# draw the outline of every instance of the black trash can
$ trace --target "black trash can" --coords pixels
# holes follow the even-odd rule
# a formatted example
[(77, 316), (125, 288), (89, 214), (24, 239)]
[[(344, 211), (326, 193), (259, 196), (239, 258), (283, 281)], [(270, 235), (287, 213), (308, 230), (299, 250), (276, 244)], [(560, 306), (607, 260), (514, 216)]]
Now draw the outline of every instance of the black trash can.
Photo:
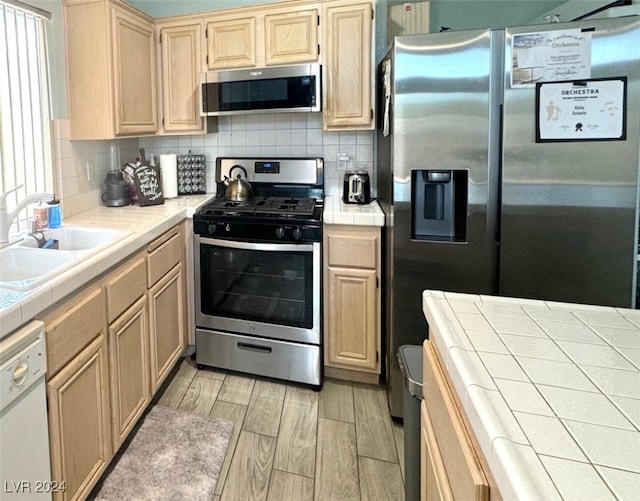
[(423, 380), (422, 376), (423, 354), (423, 346), (411, 345), (403, 345), (398, 348), (398, 359), (404, 382), (403, 399), (403, 422), (404, 445), (405, 501), (416, 501), (420, 499), (420, 466), (421, 453), (420, 449), (421, 417), (420, 405), (423, 398)]

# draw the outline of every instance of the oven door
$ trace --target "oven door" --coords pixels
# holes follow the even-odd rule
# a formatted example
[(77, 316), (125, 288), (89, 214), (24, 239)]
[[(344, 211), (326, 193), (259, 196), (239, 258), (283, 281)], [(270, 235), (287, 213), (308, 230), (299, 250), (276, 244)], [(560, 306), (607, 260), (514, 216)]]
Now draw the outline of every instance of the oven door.
[(200, 327), (275, 339), (315, 344), (320, 344), (321, 253), (320, 243), (302, 244), (279, 244), (244, 242), (207, 238), (195, 235), (196, 326)]

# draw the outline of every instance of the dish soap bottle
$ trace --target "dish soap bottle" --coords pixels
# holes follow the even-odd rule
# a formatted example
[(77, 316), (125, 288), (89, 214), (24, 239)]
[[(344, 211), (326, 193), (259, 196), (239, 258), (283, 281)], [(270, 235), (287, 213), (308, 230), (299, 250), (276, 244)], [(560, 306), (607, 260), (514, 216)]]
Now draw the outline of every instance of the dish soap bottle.
[(49, 227), (51, 229), (60, 227), (62, 224), (62, 210), (61, 206), (60, 201), (54, 193), (54, 197), (51, 201), (47, 202), (48, 206), (48, 217)]
[(48, 212), (48, 206), (44, 205), (41, 200), (33, 209), (33, 214), (36, 224), (36, 231), (41, 231), (49, 229), (48, 219), (49, 221)]

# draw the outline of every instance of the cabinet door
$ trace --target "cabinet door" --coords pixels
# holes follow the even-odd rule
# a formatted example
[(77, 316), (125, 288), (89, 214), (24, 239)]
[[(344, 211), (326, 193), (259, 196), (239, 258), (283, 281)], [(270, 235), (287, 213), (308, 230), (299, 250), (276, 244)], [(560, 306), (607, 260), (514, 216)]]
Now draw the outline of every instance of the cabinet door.
[(184, 346), (186, 330), (184, 301), (185, 297), (182, 270), (182, 265), (180, 262), (149, 290), (150, 328), (151, 381), (152, 393), (156, 391), (182, 353)]
[[(155, 70), (154, 53), (154, 32), (152, 24), (117, 6), (111, 5), (114, 71), (115, 129), (116, 135), (127, 135), (151, 133), (155, 133), (157, 128)], [(94, 98), (100, 99), (101, 95)]]
[(114, 322), (109, 327), (109, 348), (112, 406), (113, 426), (112, 426), (114, 449), (119, 447), (131, 430), (151, 399), (149, 376), (149, 363), (147, 303), (146, 296), (142, 296)]
[(147, 249), (148, 250), (147, 267), (147, 283), (148, 287), (152, 287), (155, 283), (176, 265), (183, 260), (184, 255), (183, 251), (184, 241), (183, 233), (180, 225), (170, 230), (150, 244)]
[(440, 452), (436, 440), (432, 425), (429, 417), (424, 400), (421, 405), (421, 501), (453, 501), (453, 497)]
[(255, 66), (255, 18), (246, 18), (209, 22), (206, 29), (207, 45), (207, 69), (216, 69), (250, 67)]
[(318, 61), (318, 39), (317, 35), (318, 25), (318, 14), (316, 8), (299, 12), (269, 15), (265, 16), (265, 61), (267, 65), (287, 64)]
[(372, 82), (371, 64), (372, 54), (372, 7), (369, 3), (350, 5), (329, 5), (324, 7), (324, 66), (324, 128), (373, 129), (372, 96), (371, 90)]
[(49, 423), (52, 461), (52, 478), (58, 482), (65, 482), (67, 491), (54, 493), (54, 500), (84, 499), (106, 468), (112, 456), (106, 338), (103, 332), (94, 340), (47, 383), (47, 392), (49, 404)]
[(199, 104), (198, 93), (201, 47), (201, 25), (198, 23), (181, 26), (168, 27), (160, 29), (160, 43), (162, 74), (162, 108), (161, 129), (165, 132), (204, 132), (204, 127), (202, 118), (199, 113)]
[(354, 369), (376, 370), (378, 366), (377, 347), (377, 301), (376, 270), (367, 270), (329, 267), (328, 272), (328, 302), (327, 306), (330, 313), (326, 327), (327, 359), (325, 365)]

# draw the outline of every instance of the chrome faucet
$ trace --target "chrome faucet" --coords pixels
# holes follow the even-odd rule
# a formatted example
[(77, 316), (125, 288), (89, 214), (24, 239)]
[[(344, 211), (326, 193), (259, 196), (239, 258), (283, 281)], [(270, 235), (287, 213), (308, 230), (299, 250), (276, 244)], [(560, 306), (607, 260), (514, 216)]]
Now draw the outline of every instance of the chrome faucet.
[(9, 242), (9, 231), (12, 223), (22, 209), (23, 209), (30, 204), (39, 201), (48, 201), (54, 198), (54, 195), (49, 193), (43, 192), (35, 193), (28, 196), (19, 203), (13, 211), (8, 212), (6, 204), (6, 196), (19, 189), (24, 185), (21, 185), (8, 191), (0, 194), (0, 247), (6, 246)]

